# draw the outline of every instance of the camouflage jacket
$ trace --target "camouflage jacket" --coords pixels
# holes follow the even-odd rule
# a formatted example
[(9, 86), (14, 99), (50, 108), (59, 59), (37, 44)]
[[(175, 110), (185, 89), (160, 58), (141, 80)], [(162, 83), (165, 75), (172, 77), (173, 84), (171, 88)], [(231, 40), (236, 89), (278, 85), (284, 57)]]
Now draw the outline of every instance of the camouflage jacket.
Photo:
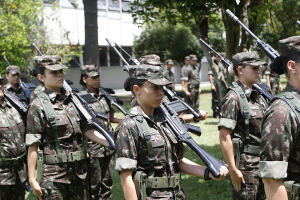
[(18, 83), (18, 86), (16, 90), (14, 89), (10, 83), (8, 83), (5, 85), (5, 89), (9, 92), (13, 94), (19, 94), (25, 97), (25, 95), (20, 85)]
[(180, 73), (181, 81), (188, 81), (188, 76), (185, 75), (187, 75), (186, 71), (189, 66), (188, 64), (188, 66), (184, 65), (181, 67)]
[[(119, 173), (124, 170), (143, 171), (148, 174), (149, 172), (149, 159), (146, 142), (140, 135), (135, 122), (131, 117), (138, 115), (142, 115), (147, 122), (152, 131), (151, 141), (155, 160), (154, 169), (155, 167), (155, 173), (154, 177), (168, 177), (180, 173), (178, 166), (179, 161), (182, 157), (186, 149), (182, 143), (178, 143), (172, 134), (162, 123), (166, 121), (154, 110), (153, 121), (143, 112), (140, 106), (137, 103), (129, 112), (129, 113), (120, 123), (116, 129), (115, 134), (115, 143), (116, 147), (115, 149), (117, 156), (115, 168)], [(172, 197), (171, 189), (153, 189), (150, 195), (152, 197), (158, 197), (163, 198)]]
[(171, 85), (168, 86), (171, 86), (172, 85), (172, 88), (174, 88), (175, 80), (174, 73), (172, 71), (166, 70), (163, 72), (163, 77), (167, 79), (173, 83)]
[[(259, 167), (260, 167), (260, 174), (262, 178), (282, 179), (286, 178), (300, 182), (300, 137), (299, 133), (300, 129), (298, 122), (297, 124), (296, 116), (287, 103), (279, 99), (277, 99), (271, 104), (266, 113), (263, 120), (262, 129), (262, 140), (260, 146), (260, 155), (261, 159)], [(300, 98), (300, 91), (295, 88), (288, 83), (284, 91), (288, 91), (292, 93), (299, 102)]]
[[(230, 129), (233, 133), (232, 137), (235, 137), (245, 139), (245, 120), (241, 113), (239, 105), (239, 101), (238, 97), (234, 91), (230, 90), (223, 99), (221, 105), (219, 120), (218, 129), (225, 128)], [(244, 91), (249, 104), (250, 111), (249, 128), (249, 133), (250, 139), (249, 144), (259, 146), (261, 139), (261, 125), (263, 117), (263, 114), (266, 110), (268, 106), (261, 95), (257, 91), (250, 88), (238, 81), (238, 85), (241, 86), (242, 90)], [(258, 156), (247, 155), (242, 152), (241, 158), (241, 162), (246, 162), (242, 165), (240, 165), (240, 169), (246, 173), (246, 171), (258, 170), (259, 160)]]
[[(95, 112), (106, 114), (108, 118), (108, 121), (102, 120), (104, 119), (97, 118), (101, 125), (111, 132), (113, 132), (113, 129), (110, 122), (110, 117), (114, 112), (113, 108), (111, 106), (110, 102), (107, 100), (102, 92), (98, 90), (98, 94), (93, 93), (88, 89), (85, 90), (80, 92), (80, 95), (91, 93), (97, 100), (97, 102), (88, 103), (90, 107), (91, 106)], [(114, 151), (109, 149), (98, 143), (89, 140), (88, 143), (88, 152), (90, 156), (95, 157), (103, 157), (106, 155), (110, 155), (114, 153)]]
[[(87, 130), (91, 128), (86, 122), (82, 123), (74, 108), (67, 97), (69, 93), (62, 89), (61, 88), (61, 93), (55, 93), (45, 88), (44, 92), (48, 95), (51, 102), (57, 118), (59, 118), (59, 124), (57, 127), (58, 135), (60, 142), (62, 153), (68, 153), (82, 150), (82, 141), (83, 135)], [(52, 129), (50, 123), (47, 121), (44, 109), (39, 99), (35, 98), (31, 103), (28, 111), (27, 122), (26, 145), (29, 146), (35, 143), (39, 144), (39, 149), (43, 150), (44, 155), (50, 155), (57, 154), (56, 146)], [(70, 184), (70, 178), (76, 173), (78, 177), (85, 179), (87, 166), (85, 160), (75, 162), (75, 168), (73, 163), (64, 163), (48, 165), (44, 164), (43, 178), (46, 180), (50, 180), (54, 182), (66, 183)]]
[(270, 82), (273, 81), (279, 82), (280, 80), (280, 75), (277, 74), (271, 71), (269, 64), (266, 68), (265, 73), (265, 75), (269, 75), (270, 79)]
[(222, 81), (226, 84), (224, 75), (222, 70), (220, 66), (220, 62), (219, 64), (216, 59), (213, 56), (212, 62), (213, 60), (212, 65), (212, 67), (209, 66), (208, 73), (208, 75), (212, 75), (213, 77), (214, 82), (218, 80)]
[(190, 84), (197, 87), (194, 88), (199, 88), (200, 84), (200, 78), (199, 74), (200, 68), (197, 66), (193, 66), (189, 65), (184, 72), (183, 77), (185, 77), (185, 78), (188, 82)]
[[(0, 131), (1, 137), (0, 139), (3, 145), (4, 154), (7, 159), (11, 158), (15, 158), (22, 155), (26, 153), (25, 140), (25, 128), (24, 124), (20, 115), (15, 108), (11, 106), (9, 102), (4, 101), (3, 106), (0, 103)], [(24, 155), (23, 159), (20, 159), (19, 162), (14, 165), (11, 161), (7, 160), (6, 162), (6, 166), (2, 167), (2, 161), (0, 167), (0, 185), (14, 185), (16, 181), (18, 174), (21, 181), (24, 182), (27, 177), (26, 160), (26, 156)]]

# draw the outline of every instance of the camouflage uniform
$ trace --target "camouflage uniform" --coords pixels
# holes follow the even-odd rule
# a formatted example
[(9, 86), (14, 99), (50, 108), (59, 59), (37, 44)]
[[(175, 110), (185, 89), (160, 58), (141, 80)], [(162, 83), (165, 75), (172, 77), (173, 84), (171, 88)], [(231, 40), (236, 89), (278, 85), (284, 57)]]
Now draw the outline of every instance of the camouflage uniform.
[(221, 69), (220, 64), (220, 62), (219, 64), (214, 56), (212, 59), (212, 66), (211, 68), (209, 67), (208, 75), (212, 75), (213, 77), (213, 82), (215, 86), (216, 90), (216, 92), (214, 91), (212, 91), (212, 108), (215, 114), (217, 114), (220, 106), (220, 103), (226, 94), (227, 92), (227, 86), (224, 75)]
[[(10, 83), (8, 83), (5, 85), (5, 89), (9, 92), (14, 94), (18, 94), (24, 96), (25, 98), (25, 94), (22, 89), (20, 85), (18, 83), (18, 85), (17, 89), (14, 89)], [(13, 75), (17, 73), (20, 74), (20, 68), (17, 66), (11, 65), (6, 68), (6, 74), (11, 73)]]
[[(170, 177), (180, 173), (178, 165), (180, 159), (182, 158), (183, 154), (186, 150), (181, 142), (179, 144), (172, 134), (164, 124), (165, 119), (154, 110), (154, 116), (148, 117), (143, 111), (140, 106), (136, 103), (127, 116), (120, 123), (116, 129), (115, 134), (115, 141), (116, 149), (115, 149), (117, 156), (115, 169), (119, 172), (126, 170), (133, 170), (133, 177), (135, 177), (136, 173), (142, 171), (148, 175), (149, 171), (151, 171), (149, 160), (149, 154), (146, 141), (141, 135), (138, 130), (138, 128), (133, 118), (137, 116), (141, 117), (146, 121), (152, 132), (150, 141), (153, 149), (154, 165), (154, 177)], [(162, 68), (146, 65), (141, 66), (137, 66), (130, 68), (129, 77), (127, 80), (133, 78), (142, 79), (146, 79), (156, 85), (164, 85), (170, 83), (169, 81), (163, 78), (162, 72)], [(146, 195), (148, 199), (185, 199), (185, 197), (182, 189), (180, 186), (175, 188), (166, 188), (147, 190)], [(124, 85), (126, 90), (130, 90), (129, 86), (126, 81)]]
[[(292, 180), (299, 184), (300, 182), (300, 167), (299, 132), (300, 128), (295, 114), (289, 105), (281, 99), (277, 99), (272, 101), (264, 117), (262, 127), (262, 140), (260, 146), (260, 165), (259, 163), (260, 175), (262, 178), (279, 179), (284, 179), (284, 181)], [(300, 36), (295, 36), (278, 41), (281, 56), (286, 56), (300, 51)], [(294, 108), (296, 113), (299, 112), (297, 107), (299, 106), (300, 94), (299, 90), (288, 83), (283, 93), (284, 94), (283, 98), (294, 100), (296, 108)], [(299, 196), (298, 192), (294, 198), (298, 200)]]
[[(89, 199), (88, 195), (87, 168), (87, 163), (85, 159), (72, 162), (66, 162), (55, 164), (47, 164), (45, 161), (46, 156), (53, 155), (57, 155), (57, 148), (53, 128), (47, 120), (44, 108), (39, 98), (35, 98), (31, 103), (28, 111), (27, 124), (26, 145), (29, 146), (35, 143), (39, 144), (39, 149), (43, 150), (44, 159), (42, 180), (40, 185), (43, 192), (43, 199)], [(48, 95), (56, 116), (57, 131), (59, 140), (59, 145), (63, 154), (67, 154), (67, 158), (72, 157), (72, 152), (83, 152), (83, 157), (85, 157), (86, 153), (83, 149), (82, 141), (83, 135), (87, 130), (91, 128), (86, 122), (82, 124), (76, 110), (71, 103), (68, 97), (69, 93), (62, 88), (60, 93), (53, 92), (44, 87), (43, 92)], [(34, 56), (36, 70), (37, 68), (44, 67), (54, 71), (66, 68), (68, 68), (60, 63), (60, 56)]]
[(265, 75), (269, 75), (271, 90), (272, 90), (272, 94), (275, 95), (279, 93), (280, 93), (280, 89), (279, 85), (280, 81), (280, 75), (277, 74), (271, 71), (269, 65), (266, 70)]
[[(172, 89), (174, 88), (175, 80), (174, 74), (170, 69), (170, 72), (167, 68), (163, 73), (163, 77), (164, 77), (173, 83), (171, 84), (173, 85), (168, 86), (171, 87), (172, 87)], [(174, 64), (172, 60), (170, 59), (166, 61), (166, 64), (172, 64), (172, 65)]]
[[(259, 162), (260, 158), (258, 154), (253, 154), (245, 151), (245, 149), (251, 145), (257, 148), (261, 141), (261, 125), (264, 113), (267, 109), (268, 105), (264, 97), (257, 92), (257, 91), (250, 88), (238, 81), (237, 83), (241, 88), (247, 99), (250, 111), (249, 128), (249, 141), (246, 141), (246, 130), (245, 119), (242, 114), (237, 93), (230, 89), (224, 98), (223, 98), (220, 111), (218, 129), (226, 128), (232, 131), (232, 138), (241, 138), (243, 142), (244, 147), (240, 155), (240, 161), (238, 169), (243, 175), (245, 182), (246, 183), (241, 185), (241, 190), (237, 193), (232, 184), (233, 192), (233, 199), (265, 199), (265, 195), (264, 186), (262, 180), (259, 176)], [(249, 64), (261, 62), (256, 60), (252, 53), (244, 52), (235, 55), (233, 58), (233, 63), (245, 64)], [(237, 160), (236, 156), (234, 160)]]
[[(199, 108), (200, 95), (199, 92), (200, 82), (200, 78), (199, 73), (200, 69), (197, 65), (193, 66), (190, 65), (185, 71), (184, 76), (183, 74), (182, 80), (188, 80), (188, 87), (187, 85), (188, 90), (191, 94), (190, 99), (188, 96), (186, 99), (188, 104), (189, 104), (195, 107), (195, 108)], [(197, 58), (195, 55), (191, 55), (190, 58), (192, 60), (197, 60)]]
[[(90, 194), (90, 199), (111, 199), (111, 190), (113, 186), (113, 175), (114, 155), (114, 151), (109, 149), (98, 143), (89, 140), (88, 145), (88, 150), (90, 162), (89, 167), (89, 174), (90, 186), (89, 190)], [(108, 102), (103, 93), (98, 90), (97, 94), (92, 93), (89, 89), (80, 92), (81, 96), (82, 95), (90, 93), (97, 99), (97, 102), (92, 102), (88, 105), (93, 108), (94, 111), (99, 113), (106, 114), (108, 118), (108, 121), (105, 121), (99, 118), (98, 119), (102, 126), (111, 132), (114, 132), (110, 122), (110, 117), (114, 112), (109, 101)], [(99, 76), (99, 73), (97, 69), (94, 65), (85, 65), (81, 67), (81, 73), (86, 74), (91, 77)]]
[[(0, 131), (1, 135), (0, 146), (1, 159), (0, 166), (0, 199), (16, 199), (21, 200), (25, 198), (25, 182), (27, 177), (26, 160), (25, 133), (25, 126), (20, 115), (14, 107), (8, 102), (5, 99), (2, 106), (0, 103)], [(19, 159), (13, 160), (11, 158), (18, 158)], [(0, 75), (0, 79), (5, 80)]]

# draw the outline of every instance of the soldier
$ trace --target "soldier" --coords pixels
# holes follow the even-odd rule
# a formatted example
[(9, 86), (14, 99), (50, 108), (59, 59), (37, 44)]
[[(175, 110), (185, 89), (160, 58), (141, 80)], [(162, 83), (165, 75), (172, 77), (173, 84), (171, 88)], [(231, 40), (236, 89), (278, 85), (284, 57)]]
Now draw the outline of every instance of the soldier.
[(186, 94), (187, 98), (186, 96), (187, 103), (188, 103), (196, 108), (199, 108), (199, 101), (201, 90), (200, 83), (199, 68), (197, 65), (197, 56), (195, 55), (190, 55), (190, 67), (186, 69), (183, 77), (185, 81), (184, 86), (185, 84), (185, 88), (184, 90)]
[(280, 80), (280, 76), (277, 74), (271, 71), (269, 66), (266, 66), (266, 73), (265, 71), (267, 85), (270, 87), (273, 94), (274, 95), (275, 95), (282, 91), (283, 88), (282, 87)]
[[(64, 81), (64, 76), (63, 69), (68, 68), (61, 64), (61, 56), (44, 56), (38, 56), (34, 57), (35, 64), (34, 69), (31, 74), (37, 77), (43, 86), (37, 94), (37, 97), (31, 103), (28, 111), (27, 124), (26, 145), (29, 146), (28, 153), (28, 165), (29, 181), (34, 193), (41, 199), (89, 199), (88, 192), (86, 152), (86, 137), (105, 146), (109, 145), (106, 139), (97, 131), (90, 126), (78, 116), (78, 112), (74, 105), (70, 100), (69, 93), (62, 88)], [(35, 177), (36, 164), (38, 164), (37, 171), (38, 183)], [(37, 157), (37, 152), (38, 146), (41, 150)]]
[(163, 74), (164, 78), (168, 79), (172, 84), (169, 86), (172, 87), (174, 90), (175, 92), (175, 81), (174, 74), (171, 70), (173, 66), (174, 63), (173, 62), (171, 59), (169, 59), (167, 60), (166, 61), (167, 70), (163, 72)]
[(25, 133), (25, 126), (23, 122), (22, 118), (15, 108), (7, 101), (3, 98), (4, 96), (4, 87), (5, 79), (0, 76), (0, 119), (0, 134), (1, 132), (0, 149), (1, 159), (0, 166), (1, 170), (0, 175), (0, 199), (12, 199), (21, 200), (25, 198), (25, 182), (27, 177), (26, 158)]
[(19, 83), (20, 75), (20, 68), (17, 66), (11, 65), (6, 68), (6, 70), (5, 75), (8, 82), (5, 86), (5, 89), (9, 92), (15, 94), (19, 94), (25, 97), (25, 94), (22, 89)]
[(260, 74), (260, 65), (265, 62), (260, 60), (257, 54), (248, 52), (243, 52), (234, 55), (232, 59), (233, 63), (233, 69), (238, 79), (237, 83), (233, 83), (234, 86), (229, 88), (230, 89), (222, 101), (220, 113), (219, 117), (220, 117), (218, 128), (220, 131), (219, 137), (222, 151), (229, 168), (233, 191), (233, 199), (265, 199), (264, 187), (261, 178), (259, 178), (259, 147), (261, 135), (260, 127), (262, 122), (263, 114), (267, 108), (268, 105), (264, 97), (255, 90), (251, 89), (253, 84), (257, 82)]
[[(117, 156), (115, 169), (120, 173), (121, 182), (126, 200), (143, 199), (185, 199), (181, 184), (180, 171), (188, 174), (192, 174), (196, 176), (205, 176), (205, 181), (213, 177), (205, 168), (183, 157), (183, 154), (186, 150), (183, 144), (177, 142), (164, 122), (166, 120), (159, 114), (156, 109), (160, 104), (163, 99), (164, 92), (162, 86), (171, 83), (167, 79), (163, 78), (163, 72), (161, 68), (157, 66), (144, 65), (134, 66), (129, 68), (129, 76), (125, 82), (124, 86), (125, 90), (130, 91), (134, 94), (137, 100), (135, 105), (121, 122), (116, 129), (115, 136), (116, 152)], [(228, 171), (224, 166), (220, 170), (221, 177), (215, 180), (220, 180), (224, 179)], [(151, 133), (150, 138), (146, 139), (139, 130), (143, 130), (143, 134)]]
[(292, 199), (299, 199), (300, 195), (299, 191), (300, 175), (300, 162), (299, 137), (300, 123), (299, 125), (300, 87), (300, 36), (294, 36), (278, 41), (280, 56), (273, 61), (270, 68), (279, 75), (285, 73), (288, 81), (286, 88), (283, 92), (275, 96), (263, 119), (262, 130), (262, 138), (260, 146), (260, 161), (259, 165), (260, 175), (264, 183), (266, 195), (268, 199), (279, 199), (283, 200)]
[(208, 74), (210, 83), (211, 83), (212, 99), (213, 118), (217, 118), (219, 113), (219, 109), (220, 103), (227, 92), (227, 86), (224, 75), (219, 65), (220, 59), (219, 55), (215, 57), (212, 57), (212, 66), (213, 67), (209, 68)]
[[(185, 86), (185, 82), (186, 84), (188, 80), (188, 77), (184, 77), (184, 74), (186, 74), (185, 70), (186, 71), (188, 69), (189, 65), (190, 57), (188, 56), (186, 56), (184, 62), (186, 64), (182, 66), (180, 73), (182, 88), (184, 93), (186, 93), (185, 90), (186, 87), (187, 89), (187, 86)], [(185, 96), (185, 100), (186, 102), (186, 98)]]
[[(90, 162), (89, 167), (90, 188), (89, 189), (90, 195), (90, 199), (101, 199), (105, 200), (111, 198), (111, 191), (113, 184), (113, 180), (112, 178), (113, 174), (114, 156), (114, 151), (110, 150), (106, 147), (90, 140), (88, 143), (88, 150)], [(89, 104), (95, 112), (106, 114), (108, 118), (108, 121), (105, 121), (99, 118), (98, 119), (102, 126), (111, 132), (114, 132), (110, 122), (119, 123), (122, 119), (114, 115), (114, 111), (109, 101), (105, 97), (103, 93), (98, 89), (100, 81), (99, 73), (95, 65), (85, 65), (80, 68), (81, 70), (81, 75), (80, 84), (85, 86), (88, 88), (80, 93), (82, 95), (90, 93), (98, 100), (95, 102), (90, 102)]]

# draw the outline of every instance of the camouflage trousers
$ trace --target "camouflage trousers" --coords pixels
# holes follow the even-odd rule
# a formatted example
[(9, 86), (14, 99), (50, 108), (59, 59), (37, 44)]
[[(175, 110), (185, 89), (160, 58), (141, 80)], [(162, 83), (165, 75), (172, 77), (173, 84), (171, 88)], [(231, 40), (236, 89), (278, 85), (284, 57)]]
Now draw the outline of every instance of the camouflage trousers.
[(111, 190), (113, 186), (113, 179), (112, 181), (113, 176), (114, 156), (116, 154), (112, 154), (102, 158), (98, 158), (92, 157), (90, 159), (89, 169), (90, 191), (90, 199), (96, 199), (107, 200), (111, 198)]
[[(156, 191), (147, 191), (147, 195), (146, 200), (185, 200), (186, 198), (183, 191), (182, 187), (178, 188), (178, 187), (174, 189), (169, 189), (163, 192), (163, 193), (159, 193), (162, 195), (157, 195)], [(165, 189), (160, 189), (160, 192), (161, 192)], [(142, 200), (141, 198), (140, 200)]]
[(24, 200), (25, 198), (25, 181), (23, 184), (20, 180), (19, 176), (18, 175), (15, 184), (16, 185), (1, 185), (0, 188), (0, 200), (6, 200), (10, 199), (17, 200)]
[(191, 94), (191, 96), (190, 97), (186, 97), (186, 102), (192, 106), (198, 109), (199, 108), (200, 96), (199, 92), (199, 88), (188, 88), (188, 90)]
[(80, 179), (74, 172), (74, 174), (71, 180), (71, 184), (67, 184), (63, 183), (46, 181), (43, 179), (41, 183), (42, 190), (43, 192), (43, 197), (42, 195), (43, 200), (48, 200), (52, 199), (59, 200), (89, 200), (89, 193), (88, 180), (86, 179)]

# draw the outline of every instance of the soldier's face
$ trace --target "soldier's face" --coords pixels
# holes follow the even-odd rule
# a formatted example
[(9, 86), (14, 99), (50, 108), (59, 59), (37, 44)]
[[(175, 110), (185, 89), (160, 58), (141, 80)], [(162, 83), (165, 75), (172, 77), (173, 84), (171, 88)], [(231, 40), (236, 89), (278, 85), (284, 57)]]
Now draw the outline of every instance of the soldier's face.
[(137, 100), (142, 109), (147, 108), (158, 108), (163, 98), (164, 93), (163, 90), (163, 86), (152, 84), (151, 82), (147, 81), (143, 84), (143, 86), (142, 87), (138, 87), (138, 91), (136, 92), (135, 92)]
[(185, 65), (189, 65), (189, 60), (184, 60)]
[(197, 62), (197, 60), (190, 60), (190, 64), (193, 66), (196, 66)]
[[(256, 66), (246, 65), (245, 68), (242, 68), (242, 74), (241, 74), (243, 79), (247, 82), (251, 84), (255, 83), (259, 80), (260, 72), (261, 74), (260, 66)], [(239, 77), (240, 79), (240, 76)]]
[(8, 81), (8, 83), (9, 83), (13, 85), (17, 84), (19, 81), (19, 73), (12, 74), (10, 71), (7, 75), (6, 73), (6, 77)]
[(0, 100), (2, 101), (4, 94), (4, 87), (5, 81), (4, 80), (0, 80)]
[(42, 76), (42, 81), (47, 89), (49, 89), (53, 91), (55, 91), (59, 89), (63, 86), (64, 80), (64, 75), (63, 70), (59, 70), (53, 71), (46, 68), (45, 70), (45, 74), (43, 75)]
[(89, 88), (93, 88), (94, 89), (98, 88), (100, 83), (100, 79), (99, 75), (94, 77), (87, 76), (89, 77), (83, 77), (83, 82), (87, 84), (85, 85)]
[(167, 64), (168, 71), (169, 70), (171, 70), (173, 66), (172, 64)]

